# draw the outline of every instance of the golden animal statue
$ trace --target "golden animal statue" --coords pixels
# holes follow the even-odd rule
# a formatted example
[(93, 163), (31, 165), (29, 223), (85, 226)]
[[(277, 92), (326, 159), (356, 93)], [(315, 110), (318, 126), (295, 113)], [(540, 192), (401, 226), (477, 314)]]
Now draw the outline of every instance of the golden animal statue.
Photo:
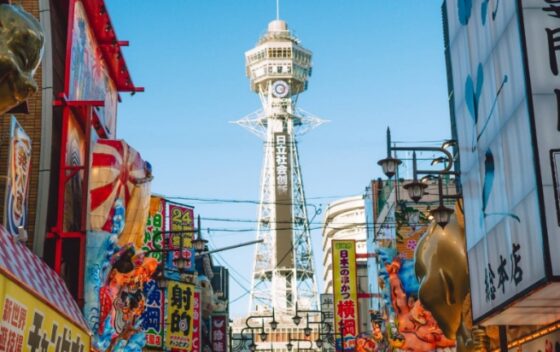
[(42, 29), (38, 21), (19, 6), (8, 4), (0, 4), (0, 114), (5, 112), (25, 101), (29, 95), (37, 91), (37, 85), (33, 78), (34, 74), (40, 63), (43, 51), (44, 37)]
[(446, 337), (457, 341), (457, 351), (486, 351), (487, 339), (483, 333), (471, 331), (472, 325), (468, 311), (470, 307), (470, 294), (464, 223), (464, 217), (459, 201), (455, 207), (455, 212), (447, 226), (443, 228), (434, 223), (430, 226), (427, 232), (418, 243), (415, 254), (415, 270), (420, 283), (419, 298), (423, 306), (431, 312)]

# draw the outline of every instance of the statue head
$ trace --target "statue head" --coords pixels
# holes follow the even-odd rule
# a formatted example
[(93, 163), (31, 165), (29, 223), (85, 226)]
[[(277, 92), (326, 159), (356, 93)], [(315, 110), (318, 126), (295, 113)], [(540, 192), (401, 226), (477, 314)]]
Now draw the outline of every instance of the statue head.
[(419, 297), (421, 303), (433, 316), (447, 338), (454, 340), (462, 322), (463, 305), (469, 291), (468, 267), (466, 253), (463, 215), (458, 205), (456, 210), (447, 226), (443, 228), (435, 223), (431, 225), (426, 235), (419, 241), (415, 254), (415, 270), (420, 282)]
[(33, 78), (35, 72), (40, 62), (43, 50), (44, 38), (40, 23), (32, 16), (23, 10), (20, 6), (7, 4), (0, 4), (0, 113), (3, 113), (24, 101), (29, 95), (37, 90), (37, 85)]

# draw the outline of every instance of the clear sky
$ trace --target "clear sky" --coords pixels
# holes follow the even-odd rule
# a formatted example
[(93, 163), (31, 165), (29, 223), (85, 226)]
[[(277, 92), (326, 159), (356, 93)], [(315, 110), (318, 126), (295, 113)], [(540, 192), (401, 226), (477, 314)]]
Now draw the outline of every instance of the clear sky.
[[(205, 199), (258, 200), (263, 143), (250, 133), (229, 123), (261, 107), (258, 97), (250, 91), (244, 65), (244, 52), (253, 47), (275, 15), (275, 0), (106, 0), (119, 40), (130, 40), (130, 47), (123, 49), (134, 83), (147, 89), (133, 97), (123, 94), (118, 114), (118, 137), (126, 140), (153, 164), (155, 178), (152, 190), (163, 195)], [(440, 0), (281, 0), (280, 15), (308, 49), (313, 50), (313, 71), (308, 90), (300, 96), (298, 107), (331, 121), (301, 138), (299, 144), (305, 189), (309, 202), (326, 209), (328, 202), (343, 196), (362, 194), (370, 179), (382, 176), (376, 162), (385, 155), (385, 128), (391, 126), (394, 140), (405, 141), (441, 140), (450, 136)], [(248, 222), (203, 221), (202, 228), (211, 230), (205, 234), (214, 248), (255, 239), (257, 204), (216, 201), (187, 200), (203, 218), (240, 219)], [(230, 294), (232, 299), (240, 297), (230, 308), (233, 317), (246, 313), (248, 306), (248, 295), (242, 296), (250, 286), (254, 247), (246, 247), (215, 256), (218, 262), (233, 266)], [(321, 233), (318, 229), (312, 232), (318, 284), (322, 290)], [(313, 219), (312, 228), (320, 227), (322, 214)], [(218, 229), (240, 229), (248, 231), (226, 232)]]

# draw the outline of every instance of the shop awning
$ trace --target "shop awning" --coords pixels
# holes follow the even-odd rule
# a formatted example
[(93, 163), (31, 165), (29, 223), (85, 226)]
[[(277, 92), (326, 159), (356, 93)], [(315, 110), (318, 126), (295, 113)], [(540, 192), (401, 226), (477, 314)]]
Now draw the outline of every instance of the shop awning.
[(68, 290), (62, 278), (58, 275), (41, 259), (23, 244), (14, 239), (14, 236), (10, 235), (2, 225), (0, 225), (0, 273), (7, 277), (42, 302), (62, 315), (73, 323), (82, 328), (84, 331), (89, 332), (89, 330), (78, 305)]

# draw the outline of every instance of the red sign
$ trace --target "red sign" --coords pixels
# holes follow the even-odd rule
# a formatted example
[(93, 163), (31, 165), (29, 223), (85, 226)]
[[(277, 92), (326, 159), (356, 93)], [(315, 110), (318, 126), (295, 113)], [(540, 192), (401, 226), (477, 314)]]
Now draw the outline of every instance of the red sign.
[(223, 315), (213, 315), (211, 319), (211, 336), (212, 352), (227, 352), (227, 330), (228, 318), (224, 313)]

